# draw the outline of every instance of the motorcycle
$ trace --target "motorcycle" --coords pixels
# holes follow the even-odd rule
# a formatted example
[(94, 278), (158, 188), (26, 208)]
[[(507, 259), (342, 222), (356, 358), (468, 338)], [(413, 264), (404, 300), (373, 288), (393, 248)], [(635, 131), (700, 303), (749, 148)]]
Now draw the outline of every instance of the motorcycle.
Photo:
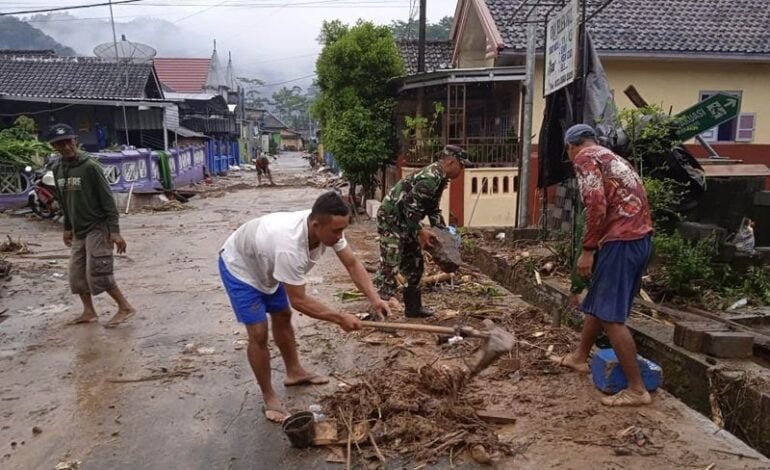
[(64, 214), (55, 196), (55, 185), (54, 174), (50, 164), (47, 163), (42, 169), (33, 171), (32, 167), (28, 166), (24, 170), (29, 175), (29, 179), (33, 187), (29, 194), (28, 205), (33, 212), (40, 217), (46, 219), (51, 219), (59, 217)]

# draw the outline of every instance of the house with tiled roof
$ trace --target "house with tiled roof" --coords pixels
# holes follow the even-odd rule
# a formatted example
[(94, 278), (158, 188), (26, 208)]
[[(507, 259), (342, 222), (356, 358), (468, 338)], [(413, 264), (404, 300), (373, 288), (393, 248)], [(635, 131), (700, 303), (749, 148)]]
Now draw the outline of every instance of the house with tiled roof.
[(173, 125), (174, 105), (166, 100), (152, 65), (148, 64), (111, 62), (91, 57), (61, 57), (50, 54), (0, 53), (0, 128), (10, 126), (15, 115), (28, 114), (36, 119), (39, 128), (43, 133), (53, 121), (69, 123), (78, 133), (80, 141), (88, 150), (99, 150), (114, 144), (127, 144), (159, 148), (163, 148), (164, 142), (163, 135), (164, 123)]
[(276, 149), (295, 151), (304, 149), (305, 140), (301, 133), (293, 129), (282, 120), (271, 112), (265, 109), (260, 109), (246, 108), (246, 119), (252, 120), (255, 124), (261, 139), (261, 143), (260, 147), (262, 152), (269, 152), (270, 142), (272, 142)]
[(163, 58), (159, 57), (153, 59), (154, 66), (158, 77), (167, 93), (203, 93), (207, 82), (211, 66), (211, 58)]
[[(437, 56), (430, 44), (426, 49), (426, 72), (416, 74), (416, 48), (399, 46), (408, 74), (392, 80), (397, 89), (396, 124), (401, 141), (400, 167), (420, 166), (431, 160), (437, 148), (445, 144), (461, 144), (482, 168), (466, 171), (464, 177), (452, 183), (453, 188), (446, 193), (450, 216), (460, 224), (476, 226), (511, 225), (516, 216), (521, 120), (527, 26), (520, 12), (529, 10), (527, 0), (458, 0), (449, 41), (452, 56), (446, 60), (446, 45)], [(770, 40), (770, 0), (617, 0), (595, 3), (602, 6), (588, 21), (588, 28), (606, 71), (618, 108), (634, 107), (623, 91), (632, 84), (649, 103), (660, 104), (675, 114), (720, 91), (742, 97), (741, 116), (702, 135), (722, 155), (750, 162), (770, 160)], [(542, 94), (544, 25), (538, 27), (533, 134), (538, 134), (545, 107)], [(429, 131), (409, 132), (406, 117), (417, 115), (431, 116), (437, 102), (444, 110)], [(699, 146), (690, 146), (698, 155), (707, 156)], [(447, 66), (427, 66), (443, 55), (438, 62)]]
[[(634, 107), (622, 90), (633, 84), (648, 102), (662, 104), (665, 109), (677, 113), (718, 92), (734, 94), (743, 98), (740, 118), (705, 133), (703, 137), (714, 144), (720, 152), (732, 157), (751, 158), (758, 152), (770, 152), (770, 109), (766, 105), (770, 97), (770, 0), (614, 0), (588, 22), (588, 28), (607, 74), (619, 108)], [(453, 63), (460, 67), (522, 65), (526, 46), (525, 25), (512, 16), (523, 0), (459, 0), (452, 35), (454, 43)], [(542, 83), (542, 53), (545, 28), (539, 28), (537, 42), (539, 54), (536, 70), (536, 82)], [(534, 124), (539, 125), (545, 101), (536, 99)]]
[[(448, 39), (443, 41), (426, 41), (425, 58), (425, 70), (429, 72), (440, 70), (452, 69), (453, 42)], [(412, 75), (417, 73), (418, 51), (418, 40), (396, 40), (399, 53), (404, 63), (404, 68), (407, 75)]]
[(223, 70), (215, 44), (210, 58), (153, 58), (153, 64), (165, 96), (179, 104), (180, 120), (183, 126), (193, 131), (213, 138), (234, 141), (241, 135), (242, 130), (238, 124), (235, 112), (239, 99), (239, 89), (236, 82), (231, 57), (229, 57), (227, 68)]

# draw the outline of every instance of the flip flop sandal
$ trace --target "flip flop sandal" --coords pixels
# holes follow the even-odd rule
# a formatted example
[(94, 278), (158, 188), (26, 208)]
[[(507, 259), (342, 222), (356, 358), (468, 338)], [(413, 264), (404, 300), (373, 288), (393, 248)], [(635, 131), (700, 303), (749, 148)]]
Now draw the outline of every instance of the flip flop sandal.
[[(263, 404), (262, 409), (263, 414), (268, 421), (279, 424), (283, 423), (290, 415), (287, 410), (282, 407), (276, 408), (269, 408)], [(272, 418), (267, 413), (277, 413), (282, 415), (282, 418), (278, 419)]]
[(573, 371), (581, 373), (590, 373), (590, 368), (587, 363), (584, 363), (579, 365), (565, 364), (564, 362), (568, 355), (566, 355), (562, 357), (554, 356), (550, 356), (549, 359), (557, 365), (561, 367), (567, 368)]
[(614, 395), (602, 398), (601, 401), (603, 405), (612, 407), (629, 406), (643, 406), (651, 403), (652, 399), (648, 392), (641, 395), (638, 395), (626, 389), (624, 389)]
[(327, 384), (331, 381), (329, 379), (320, 375), (311, 375), (290, 383), (284, 382), (284, 386), (287, 387), (303, 386), (312, 385), (322, 385)]

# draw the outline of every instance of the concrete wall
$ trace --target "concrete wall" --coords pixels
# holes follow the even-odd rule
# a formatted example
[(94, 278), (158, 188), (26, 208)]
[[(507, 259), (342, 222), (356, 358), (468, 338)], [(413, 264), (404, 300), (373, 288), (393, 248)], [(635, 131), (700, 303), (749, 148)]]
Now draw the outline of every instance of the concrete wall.
[(463, 176), (464, 180), (463, 210), (465, 227), (498, 227), (513, 226), (515, 222), (516, 207), (518, 200), (518, 195), (516, 189), (516, 179), (519, 173), (518, 168), (510, 167), (506, 168), (482, 168), (466, 169)]

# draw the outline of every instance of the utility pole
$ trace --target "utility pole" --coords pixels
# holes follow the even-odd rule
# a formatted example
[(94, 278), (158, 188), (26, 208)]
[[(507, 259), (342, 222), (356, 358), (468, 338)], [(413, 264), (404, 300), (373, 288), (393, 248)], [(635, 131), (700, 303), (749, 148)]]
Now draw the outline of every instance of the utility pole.
[(527, 38), (525, 80), (525, 88), (522, 131), (521, 141), (522, 149), (522, 157), (519, 170), (518, 213), (517, 227), (522, 228), (528, 226), (529, 194), (529, 180), (532, 144), (533, 112), (535, 77), (536, 43), (537, 23), (528, 19), (526, 34)]
[[(112, 0), (109, 0), (110, 19), (112, 31), (114, 48), (116, 56), (115, 58), (116, 62), (116, 67), (119, 67), (120, 63), (120, 55), (118, 50), (116, 30), (115, 26), (113, 8), (112, 4)], [(129, 132), (127, 120), (127, 116), (125, 103), (122, 103), (122, 111), (124, 123), (125, 130), (126, 145), (130, 146)], [(126, 67), (125, 82), (125, 86), (127, 90), (128, 87), (128, 72)]]
[(418, 45), (418, 57), (417, 72), (420, 73), (425, 72), (425, 60), (426, 38), (426, 0), (420, 0), (419, 24)]

